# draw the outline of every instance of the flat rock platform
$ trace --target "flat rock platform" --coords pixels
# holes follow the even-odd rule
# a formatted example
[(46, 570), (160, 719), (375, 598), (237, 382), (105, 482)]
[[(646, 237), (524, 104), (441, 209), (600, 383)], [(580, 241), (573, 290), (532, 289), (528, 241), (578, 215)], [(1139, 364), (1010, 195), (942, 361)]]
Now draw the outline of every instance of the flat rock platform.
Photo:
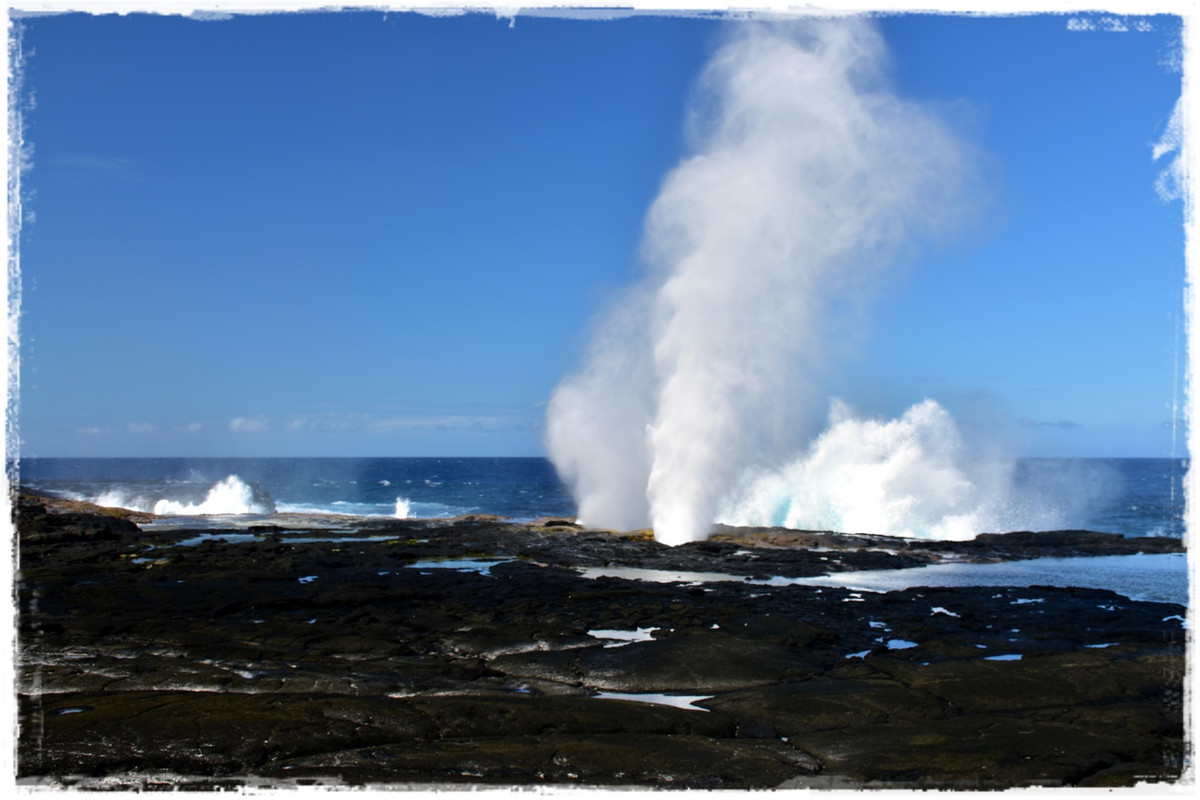
[(782, 579), (943, 563), (1181, 551), (1182, 542), (1075, 531), (989, 535), (958, 543), (774, 529), (720, 529), (707, 541), (670, 548), (646, 534), (588, 530), (558, 518), (525, 523), (482, 517), (435, 520), (273, 517), (245, 525), (168, 525), (163, 520), (21, 493), (16, 502), (18, 627), (18, 782), (30, 786), (119, 789), (339, 786), (386, 788), (553, 786), (716, 789), (1108, 787), (1189, 780), (1184, 725), (1186, 608), (1172, 603), (1136, 601), (1104, 589), (1036, 587), (918, 587), (884, 593), (788, 583)]

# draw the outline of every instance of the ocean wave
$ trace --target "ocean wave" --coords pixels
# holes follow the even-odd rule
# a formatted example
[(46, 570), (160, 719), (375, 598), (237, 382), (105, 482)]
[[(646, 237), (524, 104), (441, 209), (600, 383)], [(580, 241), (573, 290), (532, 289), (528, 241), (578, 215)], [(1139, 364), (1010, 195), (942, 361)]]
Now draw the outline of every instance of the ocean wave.
[(324, 515), (328, 514), (375, 518), (416, 519), (446, 518), (469, 512), (469, 509), (462, 509), (435, 502), (415, 502), (403, 496), (398, 496), (391, 502), (358, 502), (338, 500), (322, 504), (281, 502), (277, 504), (277, 512), (288, 514), (307, 514)]
[(402, 497), (397, 497), (395, 503), (393, 517), (399, 519), (406, 519), (412, 516), (411, 502), (407, 499)]
[(276, 507), (278, 513), (291, 514), (336, 515), (362, 517), (385, 517), (390, 516), (390, 506), (385, 506), (375, 503), (354, 503), (347, 501), (334, 501), (326, 504), (312, 503), (299, 503), (279, 502)]
[[(53, 495), (106, 508), (116, 508), (165, 516), (267, 514), (276, 512), (275, 504), (270, 494), (255, 483), (245, 481), (233, 474), (214, 484), (197, 480), (192, 476), (185, 480), (166, 479), (160, 482), (138, 482), (134, 485), (115, 485), (99, 490), (66, 489), (57, 487), (46, 488)], [(206, 490), (196, 484), (208, 484)]]
[(70, 498), (86, 501), (102, 507), (115, 508), (122, 508), (136, 511), (151, 512), (153, 507), (153, 501), (119, 488), (112, 488), (94, 497), (74, 496)]
[(951, 416), (934, 400), (925, 400), (894, 420), (859, 419), (843, 403), (834, 402), (829, 426), (806, 454), (779, 470), (751, 473), (725, 502), (718, 515), (718, 522), (739, 526), (777, 526), (805, 530), (831, 530), (939, 540), (966, 540), (983, 531), (1059, 529), (1082, 489), (1072, 487), (1069, 476), (1060, 476), (1054, 504), (1038, 490), (1051, 476), (1030, 487), (1018, 487), (1012, 478), (1015, 462), (971, 460)]
[(211, 487), (203, 500), (197, 503), (190, 503), (166, 498), (156, 501), (151, 512), (159, 515), (168, 516), (191, 515), (217, 515), (270, 514), (276, 512), (276, 506), (269, 494), (256, 485), (243, 481), (236, 475), (230, 475)]

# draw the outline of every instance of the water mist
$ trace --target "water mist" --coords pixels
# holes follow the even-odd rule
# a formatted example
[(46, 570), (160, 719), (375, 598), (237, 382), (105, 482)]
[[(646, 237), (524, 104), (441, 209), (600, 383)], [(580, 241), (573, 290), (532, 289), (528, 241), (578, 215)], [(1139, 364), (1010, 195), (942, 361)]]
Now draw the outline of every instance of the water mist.
[(877, 30), (866, 20), (808, 20), (777, 26), (742, 23), (706, 66), (689, 120), (694, 151), (669, 173), (647, 216), (643, 247), (646, 276), (598, 320), (583, 366), (558, 385), (548, 407), (547, 447), (553, 461), (577, 500), (580, 520), (587, 525), (625, 529), (651, 526), (657, 539), (671, 545), (705, 538), (719, 514), (743, 519), (734, 502), (763, 464), (783, 464), (818, 434), (829, 404), (823, 376), (829, 359), (859, 327), (860, 302), (888, 266), (920, 239), (946, 231), (963, 202), (963, 185), (971, 171), (968, 150), (934, 114), (889, 92), (885, 80), (886, 51)]

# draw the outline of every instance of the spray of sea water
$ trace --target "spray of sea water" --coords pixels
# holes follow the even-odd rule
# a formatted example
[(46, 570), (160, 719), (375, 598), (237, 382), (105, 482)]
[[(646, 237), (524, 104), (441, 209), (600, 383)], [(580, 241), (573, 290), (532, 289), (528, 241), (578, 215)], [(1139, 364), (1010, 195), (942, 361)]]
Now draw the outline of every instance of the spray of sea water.
[[(167, 516), (267, 514), (276, 513), (276, 505), (270, 495), (254, 483), (243, 481), (238, 475), (232, 474), (215, 483), (201, 483), (207, 487), (202, 497), (196, 497), (197, 486), (190, 482), (151, 489), (135, 488), (122, 484), (114, 485), (96, 494), (62, 491), (57, 493), (70, 499), (88, 502), (105, 507), (121, 508)], [(172, 488), (178, 490), (177, 496), (163, 496), (165, 490)]]
[(885, 78), (886, 50), (876, 29), (865, 20), (810, 20), (781, 26), (741, 25), (705, 68), (689, 122), (695, 150), (668, 175), (647, 217), (644, 239), (645, 277), (597, 320), (583, 365), (555, 388), (547, 412), (547, 447), (586, 524), (621, 529), (652, 527), (657, 539), (671, 545), (706, 538), (714, 521), (955, 538), (1009, 525), (1032, 505), (1014, 500), (1004, 466), (972, 467), (957, 428), (947, 412), (928, 399), (892, 421), (859, 419), (828, 395), (829, 368), (862, 329), (864, 304), (890, 267), (916, 246), (952, 232), (964, 219), (978, 163), (971, 150), (934, 112), (889, 93)]

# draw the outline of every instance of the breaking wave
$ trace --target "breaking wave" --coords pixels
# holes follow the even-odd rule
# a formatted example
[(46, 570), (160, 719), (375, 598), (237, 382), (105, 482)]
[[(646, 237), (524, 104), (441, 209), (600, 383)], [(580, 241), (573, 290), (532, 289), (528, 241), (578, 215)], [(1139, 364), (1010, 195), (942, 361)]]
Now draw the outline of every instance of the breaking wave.
[(411, 502), (407, 499), (402, 497), (397, 497), (395, 502), (394, 511), (392, 516), (398, 519), (406, 519), (412, 516)]
[(205, 490), (191, 482), (170, 482), (168, 491), (160, 487), (143, 487), (139, 489), (127, 486), (115, 486), (96, 494), (68, 491), (60, 493), (69, 498), (109, 508), (119, 508), (165, 516), (204, 515), (270, 514), (276, 512), (276, 505), (269, 493), (254, 483), (244, 481), (236, 475), (230, 475)]
[(971, 459), (951, 415), (933, 400), (925, 400), (893, 420), (859, 419), (841, 402), (834, 401), (828, 427), (801, 456), (778, 469), (751, 471), (723, 503), (716, 520), (725, 524), (748, 526), (780, 526), (796, 529), (859, 532), (914, 538), (967, 540), (984, 531), (1006, 531), (1020, 528), (1053, 529), (1067, 522), (1069, 492), (1058, 492), (1054, 503), (1034, 486), (1019, 486), (1015, 480), (1016, 461)]
[(210, 488), (203, 500), (197, 503), (190, 503), (167, 499), (158, 500), (150, 510), (157, 515), (218, 515), (263, 514), (275, 513), (276, 507), (269, 494), (257, 486), (243, 481), (236, 475), (230, 475)]

